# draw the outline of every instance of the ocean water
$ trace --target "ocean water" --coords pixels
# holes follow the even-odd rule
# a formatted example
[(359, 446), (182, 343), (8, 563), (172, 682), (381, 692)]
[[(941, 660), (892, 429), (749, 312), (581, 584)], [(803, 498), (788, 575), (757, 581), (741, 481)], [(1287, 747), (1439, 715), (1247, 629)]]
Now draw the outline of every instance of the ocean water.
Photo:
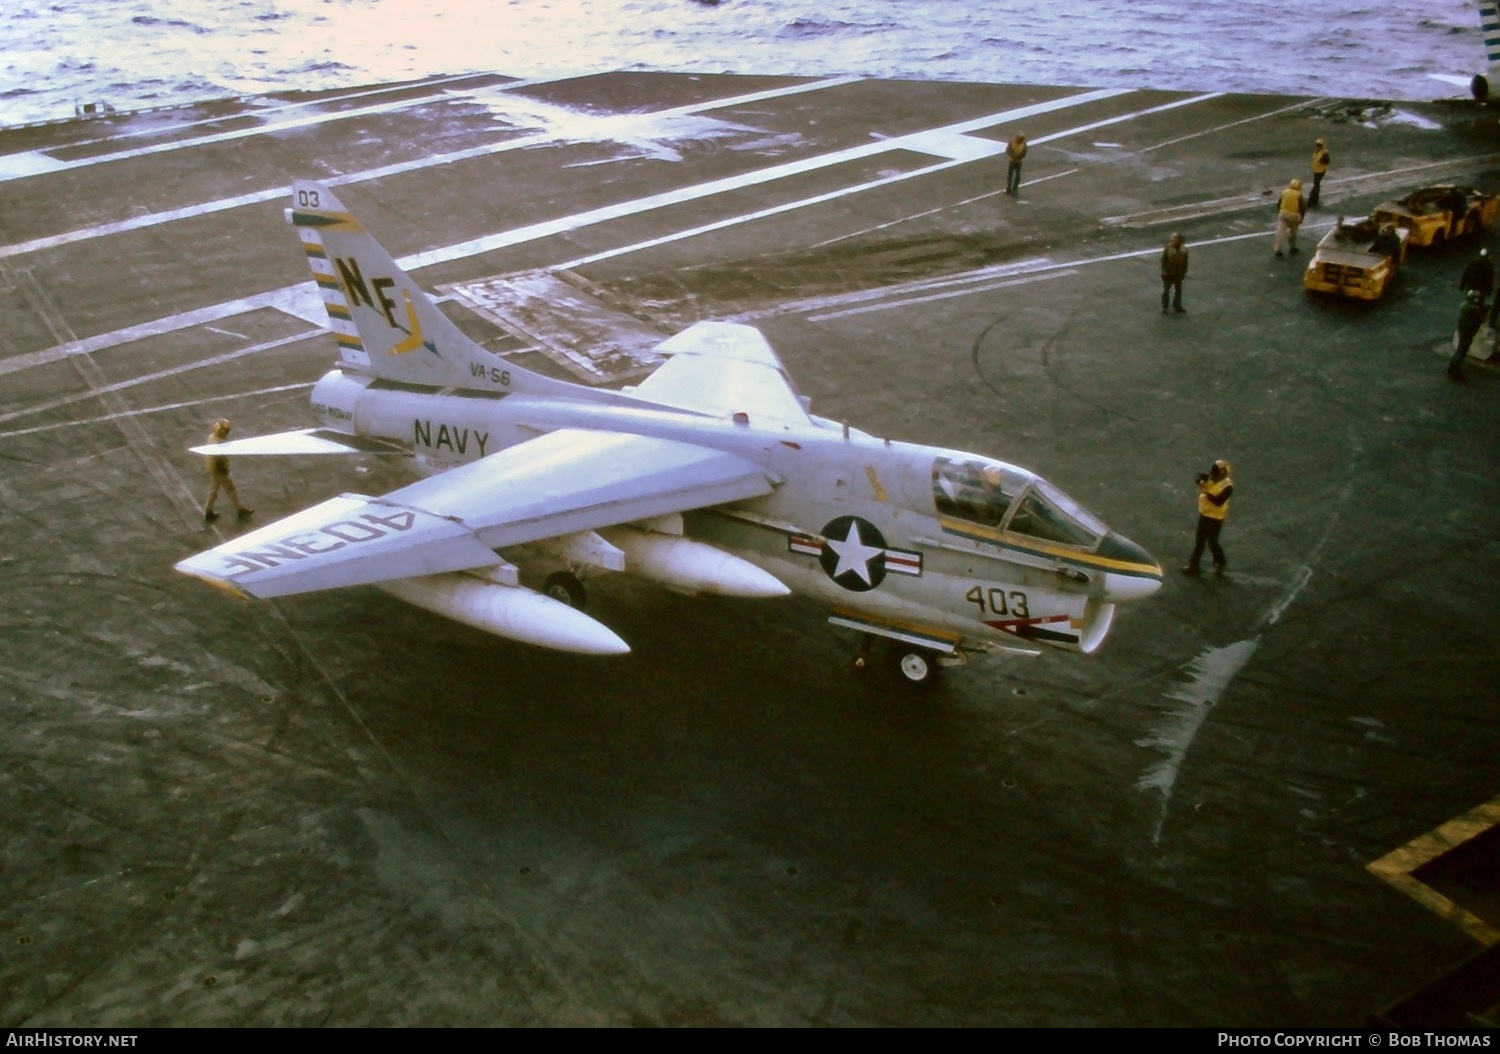
[(1249, 0), (833, 0), (271, 0), (6, 0), (0, 6), (0, 126), (70, 117), (79, 103), (106, 103), (120, 110), (293, 89), (328, 89), (480, 70), (534, 78), (620, 69), (885, 77), (1276, 93), (1418, 100), (1468, 93), (1463, 84), (1486, 63), (1472, 0), (1326, 0), (1305, 4)]

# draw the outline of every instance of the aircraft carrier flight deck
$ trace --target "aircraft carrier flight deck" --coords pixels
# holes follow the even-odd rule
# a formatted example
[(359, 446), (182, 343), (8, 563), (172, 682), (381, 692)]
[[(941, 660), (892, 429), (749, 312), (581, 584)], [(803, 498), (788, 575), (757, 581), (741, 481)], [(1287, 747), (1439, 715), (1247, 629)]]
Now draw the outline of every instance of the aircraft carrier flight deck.
[[(1500, 192), (1498, 112), (1464, 100), (1422, 103), (957, 83), (619, 73), (540, 82), (483, 76), (216, 103), (0, 131), (0, 780), (4, 833), (0, 1020), (9, 1025), (1359, 1025), (1460, 969), (1500, 939), (1496, 545), (1498, 369), (1471, 359), (1463, 384), (1444, 377), (1464, 264), (1490, 236), (1411, 253), (1391, 291), (1373, 305), (1307, 295), (1301, 270), (1328, 225), (1422, 186), (1448, 182)], [(852, 669), (859, 642), (813, 601), (689, 598), (622, 574), (591, 579), (589, 612), (631, 644), (629, 656), (585, 659), (495, 638), (362, 587), (268, 601), (239, 601), (172, 569), (241, 529), (230, 516), (205, 525), (202, 439), (219, 416), (242, 437), (314, 425), (308, 394), (338, 353), (286, 210), (294, 178), (325, 181), (469, 336), (520, 365), (593, 385), (628, 386), (651, 372), (662, 340), (702, 319), (755, 323), (817, 414), (876, 435), (987, 454), (1040, 472), (1161, 560), (1166, 584), (1120, 614), (1096, 655), (985, 656), (913, 692), (886, 668)], [(409, 480), (399, 460), (234, 458), (234, 482), (261, 525), (342, 493), (380, 494)], [(1194, 477), (1219, 457), (1234, 465), (1227, 575), (1182, 576), (1197, 517)], [(1272, 254), (1276, 196), (1291, 177), (1306, 180), (1318, 137), (1334, 162), (1292, 258)], [(1162, 314), (1158, 257), (1174, 231), (1191, 251), (1183, 314)], [(1005, 195), (1007, 139), (1029, 137), (1019, 194)]]

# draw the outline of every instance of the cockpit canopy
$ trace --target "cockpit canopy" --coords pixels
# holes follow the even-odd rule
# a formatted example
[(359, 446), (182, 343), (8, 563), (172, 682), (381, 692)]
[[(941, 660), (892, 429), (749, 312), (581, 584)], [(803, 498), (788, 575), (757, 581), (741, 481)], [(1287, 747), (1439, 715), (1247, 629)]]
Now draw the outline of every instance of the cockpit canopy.
[(1096, 548), (1108, 531), (1104, 524), (1055, 486), (1025, 470), (1007, 464), (966, 456), (941, 456), (934, 461), (932, 472), (933, 501), (940, 514), (983, 526), (1088, 550)]

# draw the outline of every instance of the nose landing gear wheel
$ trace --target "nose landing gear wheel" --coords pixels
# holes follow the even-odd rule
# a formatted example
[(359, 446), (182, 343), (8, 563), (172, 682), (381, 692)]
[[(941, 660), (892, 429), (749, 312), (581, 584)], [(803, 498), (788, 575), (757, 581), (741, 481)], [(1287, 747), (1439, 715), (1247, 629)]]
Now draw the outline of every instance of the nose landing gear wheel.
[(920, 685), (929, 683), (935, 674), (937, 667), (933, 657), (925, 653), (916, 651), (908, 651), (898, 654), (897, 670), (903, 679), (911, 685)]
[(560, 571), (548, 576), (545, 580), (542, 591), (544, 595), (576, 609), (582, 609), (586, 601), (586, 591), (581, 581), (572, 572)]

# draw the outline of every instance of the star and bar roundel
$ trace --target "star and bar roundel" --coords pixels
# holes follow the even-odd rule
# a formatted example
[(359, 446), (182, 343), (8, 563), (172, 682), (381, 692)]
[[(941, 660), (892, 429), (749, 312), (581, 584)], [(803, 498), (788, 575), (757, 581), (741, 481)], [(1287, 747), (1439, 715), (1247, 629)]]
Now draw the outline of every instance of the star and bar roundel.
[(844, 589), (861, 593), (877, 588), (888, 574), (920, 576), (922, 572), (922, 555), (918, 552), (889, 548), (877, 527), (858, 516), (844, 515), (831, 520), (817, 536), (798, 534), (790, 537), (789, 546), (792, 551), (816, 557), (827, 576)]

